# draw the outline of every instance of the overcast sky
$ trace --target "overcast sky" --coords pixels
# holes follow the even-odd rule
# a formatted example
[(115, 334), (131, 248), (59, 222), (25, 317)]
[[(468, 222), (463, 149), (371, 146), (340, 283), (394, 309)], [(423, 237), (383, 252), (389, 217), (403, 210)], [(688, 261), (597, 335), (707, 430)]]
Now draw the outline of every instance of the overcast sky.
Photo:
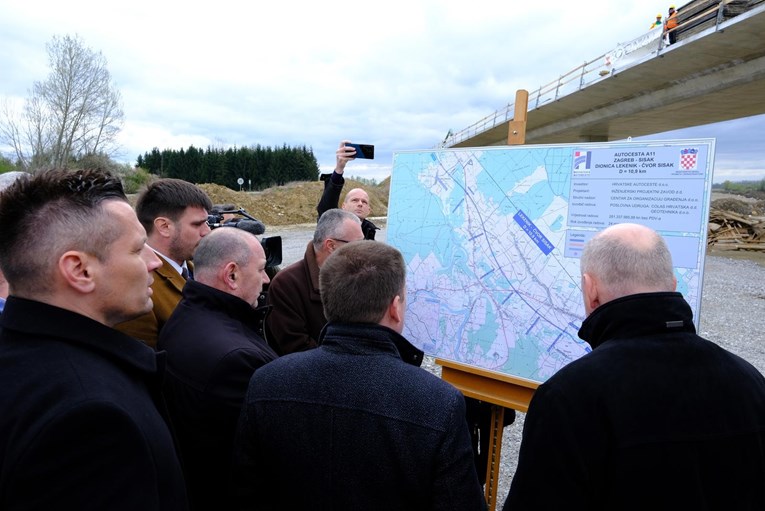
[[(264, 145), (311, 146), (324, 172), (333, 169), (336, 145), (343, 138), (376, 145), (376, 158), (370, 165), (356, 160), (346, 169), (350, 175), (381, 179), (389, 175), (393, 151), (432, 148), (451, 130), (459, 131), (513, 101), (517, 89), (533, 90), (646, 31), (658, 12), (665, 13), (667, 2), (651, 0), (513, 2), (430, 0), (363, 2), (281, 0), (277, 2), (133, 0), (129, 2), (23, 0), (0, 0), (0, 98), (24, 99), (34, 82), (44, 80), (49, 72), (46, 45), (54, 35), (78, 35), (85, 46), (103, 53), (124, 103), (125, 124), (120, 137), (122, 161), (134, 163), (137, 157), (155, 147), (172, 149)], [(763, 134), (765, 130), (765, 115), (659, 135), (650, 139), (717, 137), (715, 181), (765, 178)]]

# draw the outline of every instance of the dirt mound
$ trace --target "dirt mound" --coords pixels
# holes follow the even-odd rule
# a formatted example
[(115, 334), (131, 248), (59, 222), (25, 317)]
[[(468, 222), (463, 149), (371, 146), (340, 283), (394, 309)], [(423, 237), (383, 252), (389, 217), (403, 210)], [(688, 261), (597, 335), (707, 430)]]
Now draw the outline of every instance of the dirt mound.
[[(233, 204), (240, 208), (244, 208), (247, 212), (267, 225), (281, 226), (315, 222), (317, 216), (316, 207), (323, 190), (323, 183), (319, 181), (312, 182), (297, 182), (256, 192), (235, 191), (223, 186), (214, 184), (203, 184), (199, 185), (209, 196), (214, 204)], [(351, 179), (346, 179), (341, 203), (346, 192), (359, 186), (369, 193), (373, 217), (378, 216), (387, 216), (389, 187), (390, 183), (389, 178), (375, 186), (369, 186)]]
[(752, 204), (733, 198), (724, 198), (722, 199), (718, 199), (711, 202), (711, 208), (717, 209), (725, 211), (730, 211), (740, 215), (752, 215)]

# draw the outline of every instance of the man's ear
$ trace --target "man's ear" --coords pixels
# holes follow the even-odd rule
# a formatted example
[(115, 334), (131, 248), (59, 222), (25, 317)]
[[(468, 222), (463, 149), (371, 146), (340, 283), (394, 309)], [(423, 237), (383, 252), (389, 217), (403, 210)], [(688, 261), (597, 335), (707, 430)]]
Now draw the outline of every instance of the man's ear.
[(225, 287), (229, 289), (234, 290), (240, 287), (240, 280), (237, 280), (240, 278), (238, 265), (232, 261), (223, 266), (220, 271), (220, 278)]
[(160, 216), (155, 218), (153, 222), (154, 230), (161, 236), (166, 238), (170, 237), (172, 233), (173, 223), (169, 218)]
[(597, 279), (588, 273), (582, 274), (582, 289), (585, 309), (587, 316), (601, 304), (602, 296), (601, 298)]
[(389, 306), (389, 310), (388, 313), (392, 321), (393, 321), (397, 324), (402, 323), (404, 318), (404, 302), (400, 296), (401, 295), (396, 295)]
[(92, 292), (95, 288), (95, 273), (97, 269), (94, 264), (96, 257), (77, 251), (68, 251), (59, 258), (58, 265), (59, 272), (64, 281), (72, 288), (79, 292), (84, 294)]

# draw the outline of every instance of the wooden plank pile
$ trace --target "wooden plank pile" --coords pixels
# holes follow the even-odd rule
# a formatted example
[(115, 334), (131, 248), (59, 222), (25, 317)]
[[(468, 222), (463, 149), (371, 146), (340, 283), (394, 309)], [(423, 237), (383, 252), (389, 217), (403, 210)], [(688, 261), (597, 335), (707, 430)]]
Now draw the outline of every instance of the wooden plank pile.
[(765, 251), (765, 218), (739, 214), (733, 211), (725, 210), (712, 207), (710, 211), (710, 217), (708, 225), (708, 245), (714, 245), (716, 249), (731, 250), (750, 250)]

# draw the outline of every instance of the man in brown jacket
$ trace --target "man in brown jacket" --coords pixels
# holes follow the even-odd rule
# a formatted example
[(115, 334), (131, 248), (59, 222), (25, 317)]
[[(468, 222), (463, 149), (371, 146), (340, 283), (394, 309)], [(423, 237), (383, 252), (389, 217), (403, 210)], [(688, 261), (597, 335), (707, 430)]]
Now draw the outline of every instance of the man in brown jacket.
[(120, 324), (115, 328), (142, 341), (152, 347), (156, 347), (159, 332), (181, 299), (183, 286), (192, 273), (193, 267), (188, 263), (200, 240), (211, 231), (207, 223), (208, 212), (212, 207), (212, 202), (203, 190), (191, 183), (178, 179), (165, 178), (153, 182), (139, 195), (136, 206), (136, 212), (139, 220), (146, 230), (148, 237), (147, 243), (161, 259), (163, 265), (153, 271), (153, 310), (137, 319)]
[(313, 241), (309, 242), (303, 259), (279, 271), (273, 279), (268, 289), (268, 303), (274, 307), (266, 319), (266, 331), (269, 344), (281, 355), (309, 349), (317, 347), (320, 332), (326, 322), (319, 290), (319, 270), (329, 255), (341, 246), (352, 241), (359, 241), (364, 239), (359, 218), (350, 212), (339, 209), (330, 209), (320, 216), (314, 235)]

